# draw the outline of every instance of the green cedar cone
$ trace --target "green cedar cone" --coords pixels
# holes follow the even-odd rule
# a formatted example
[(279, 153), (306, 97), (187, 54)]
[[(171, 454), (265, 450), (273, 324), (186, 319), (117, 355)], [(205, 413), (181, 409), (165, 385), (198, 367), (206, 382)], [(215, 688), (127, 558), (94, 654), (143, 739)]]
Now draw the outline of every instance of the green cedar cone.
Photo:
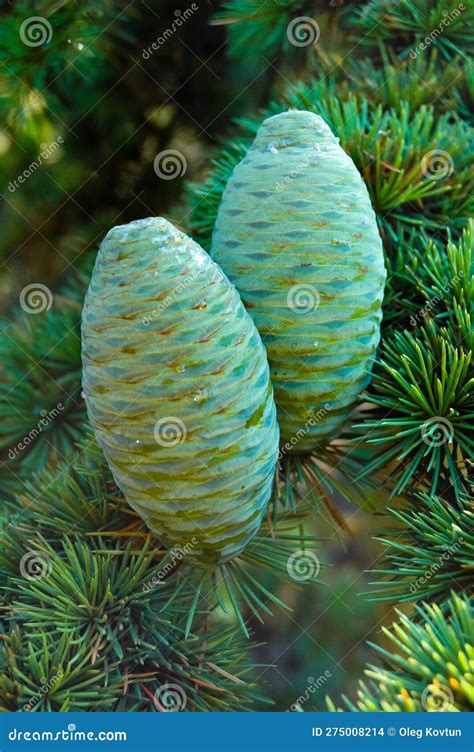
[(89, 417), (99, 443), (126, 498), (154, 532), (168, 545), (184, 545), (188, 560), (211, 567), (237, 556), (257, 531), (270, 495), (278, 449), (278, 429), (267, 360), (262, 342), (234, 287), (201, 247), (162, 218), (151, 218), (112, 228), (101, 245), (84, 306), (82, 326), (83, 356), (83, 384)]
[(264, 120), (246, 157), (234, 169), (223, 195), (212, 240), (212, 255), (239, 290), (243, 301), (253, 318), (267, 348), (282, 439), (287, 452), (305, 452), (339, 433), (361, 391), (368, 384), (370, 365), (380, 337), (381, 308), (385, 277), (382, 244), (366, 187), (352, 161), (321, 117), (307, 111), (289, 111)]

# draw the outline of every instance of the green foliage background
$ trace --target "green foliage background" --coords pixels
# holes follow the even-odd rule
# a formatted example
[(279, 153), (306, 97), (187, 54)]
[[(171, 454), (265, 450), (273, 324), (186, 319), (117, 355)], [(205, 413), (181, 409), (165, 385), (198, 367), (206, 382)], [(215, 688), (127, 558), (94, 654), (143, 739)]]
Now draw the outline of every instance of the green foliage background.
[[(330, 709), (473, 710), (474, 702), (472, 479), (474, 406), (472, 356), (474, 283), (473, 218), (474, 5), (414, 0), (335, 3), (298, 0), (233, 0), (203, 3), (178, 27), (175, 3), (17, 0), (0, 4), (0, 143), (2, 187), (0, 254), (1, 323), (0, 372), (1, 578), (0, 707), (10, 710), (161, 710), (155, 692), (167, 682), (182, 688), (187, 710), (324, 709), (328, 693)], [(219, 201), (231, 170), (246, 152), (263, 117), (290, 107), (308, 109), (325, 117), (367, 183), (384, 243), (388, 273), (382, 340), (372, 382), (346, 432), (316, 459), (311, 489), (289, 491), (291, 467), (282, 468), (287, 503), (281, 543), (250, 552), (271, 616), (262, 609), (262, 622), (240, 604), (251, 639), (244, 638), (225, 590), (216, 613), (212, 602), (205, 603), (189, 635), (188, 614), (197, 589), (192, 576), (173, 571), (161, 588), (147, 585), (171, 557), (125, 503), (87, 429), (81, 382), (79, 325), (82, 301), (100, 239), (112, 225), (151, 215), (166, 215), (208, 249)], [(299, 528), (317, 538), (317, 555), (325, 565), (314, 582), (296, 589), (285, 571), (292, 544), (284, 534)], [(181, 155), (186, 170), (174, 180), (160, 179), (154, 168), (155, 157), (168, 148)], [(52, 38), (40, 45), (25, 45), (20, 29), (32, 15), (48, 20)], [(23, 310), (21, 294), (28, 284), (47, 286), (52, 304), (37, 314)], [(291, 43), (289, 25), (303, 16), (317, 22), (318, 38), (308, 45)], [(47, 576), (24, 577), (24, 558), (33, 552)], [(149, 54), (142, 54), (175, 23), (173, 35)], [(34, 168), (38, 158), (52, 143), (58, 146)], [(338, 473), (327, 473), (327, 464), (341, 464)], [(278, 610), (271, 598), (293, 609)], [(365, 473), (349, 472), (359, 461)], [(367, 680), (357, 687), (367, 662)]]

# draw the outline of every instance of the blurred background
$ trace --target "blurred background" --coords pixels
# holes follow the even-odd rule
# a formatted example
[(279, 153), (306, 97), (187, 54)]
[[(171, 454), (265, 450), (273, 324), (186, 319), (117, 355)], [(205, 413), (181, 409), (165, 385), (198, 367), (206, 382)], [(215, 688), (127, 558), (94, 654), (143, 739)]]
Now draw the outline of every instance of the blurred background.
[[(228, 57), (228, 25), (215, 20), (216, 3), (208, 0), (176, 8), (176, 2), (118, 2), (114, 0), (69, 2), (55, 1), (0, 3), (0, 114), (1, 231), (0, 236), (0, 306), (4, 316), (2, 353), (11, 368), (29, 369), (28, 358), (35, 363), (44, 355), (41, 367), (10, 396), (6, 395), (1, 408), (7, 431), (2, 447), (9, 447), (13, 435), (24, 435), (31, 414), (41, 415), (58, 401), (57, 384), (61, 386), (65, 409), (49, 432), (47, 444), (19, 460), (3, 457), (0, 476), (7, 496), (17, 493), (21, 479), (52, 456), (61, 457), (76, 437), (76, 427), (85, 410), (80, 390), (79, 336), (68, 324), (79, 317), (82, 297), (100, 240), (111, 226), (151, 215), (166, 215), (186, 231), (197, 199), (190, 200), (191, 186), (204, 180), (224, 141), (232, 135), (237, 118), (252, 113), (289, 84), (308, 63), (308, 49), (295, 50), (291, 60), (253, 55), (252, 39), (244, 40), (238, 66)], [(386, 495), (381, 491), (373, 494), (374, 515), (341, 505), (349, 519), (350, 534), (343, 537), (332, 519), (320, 517), (312, 532), (321, 540), (319, 556), (324, 565), (316, 584), (301, 589), (289, 588), (280, 593), (294, 609), (290, 614), (278, 613), (263, 625), (254, 622), (255, 641), (268, 643), (254, 649), (255, 674), (268, 684), (277, 710), (289, 709), (298, 702), (305, 711), (324, 710), (324, 695), (352, 695), (371, 653), (366, 640), (380, 637), (380, 626), (393, 615), (384, 604), (371, 602), (366, 594), (371, 576), (367, 573), (382, 551), (372, 536), (380, 529), (377, 511), (386, 507)], [(341, 30), (342, 3), (320, 3), (318, 21), (323, 32), (318, 50), (321, 62), (328, 53), (342, 57), (350, 43)], [(51, 306), (58, 314), (52, 331), (46, 318), (41, 331), (17, 315), (22, 289), (31, 284), (51, 290)], [(180, 156), (181, 167), (170, 180), (156, 158), (169, 149)], [(48, 336), (61, 340), (62, 349), (49, 356)], [(23, 27), (23, 19), (39, 16), (45, 23)], [(169, 39), (162, 34), (169, 28), (176, 29)], [(51, 383), (51, 405), (47, 404), (49, 379)], [(332, 19), (337, 7), (338, 23)]]
[[(48, 286), (60, 283), (65, 274), (87, 266), (104, 232), (115, 224), (150, 215), (169, 213), (185, 227), (190, 219), (185, 186), (204, 177), (237, 116), (251, 113), (288, 85), (287, 73), (294, 80), (308, 63), (308, 48), (293, 48), (290, 59), (252, 55), (252, 45), (244, 46), (238, 66), (226, 54), (229, 25), (215, 19), (218, 4), (209, 0), (177, 7), (177, 2), (118, 2), (114, 0), (70, 2), (1, 2), (0, 45), (3, 53), (0, 68), (0, 110), (3, 126), (0, 136), (2, 197), (1, 210), (0, 264), (1, 304), (5, 311), (27, 282), (47, 280)], [(341, 5), (321, 2), (317, 19), (324, 32), (324, 50), (337, 50), (341, 56), (346, 43), (339, 29)], [(155, 156), (171, 148), (184, 156), (184, 168), (173, 180), (161, 179), (154, 169)], [(23, 19), (39, 17), (46, 21), (27, 24), (20, 34)]]

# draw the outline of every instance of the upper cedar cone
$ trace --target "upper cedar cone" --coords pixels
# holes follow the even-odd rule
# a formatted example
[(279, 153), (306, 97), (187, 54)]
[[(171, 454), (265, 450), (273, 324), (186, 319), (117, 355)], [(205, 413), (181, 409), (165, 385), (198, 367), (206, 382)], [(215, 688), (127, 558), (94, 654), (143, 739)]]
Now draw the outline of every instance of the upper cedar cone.
[(382, 244), (366, 187), (354, 164), (322, 118), (310, 112), (293, 110), (268, 118), (263, 122), (248, 153), (236, 167), (225, 189), (213, 234), (211, 254), (236, 286), (261, 335), (267, 349), (282, 440), (289, 452), (305, 452), (338, 434), (360, 392), (368, 384), (371, 361), (379, 340), (382, 303), (385, 275)]

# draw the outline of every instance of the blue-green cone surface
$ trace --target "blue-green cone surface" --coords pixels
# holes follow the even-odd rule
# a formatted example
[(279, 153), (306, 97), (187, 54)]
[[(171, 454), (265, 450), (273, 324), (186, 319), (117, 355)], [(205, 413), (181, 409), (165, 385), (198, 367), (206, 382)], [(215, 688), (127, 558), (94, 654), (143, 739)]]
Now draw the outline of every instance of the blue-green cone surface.
[(282, 445), (287, 453), (305, 453), (321, 443), (336, 437), (350, 413), (358, 396), (368, 382), (371, 363), (380, 337), (381, 308), (385, 278), (382, 244), (366, 187), (354, 164), (322, 118), (310, 112), (293, 110), (271, 117), (263, 122), (248, 153), (235, 169), (225, 189), (213, 234), (211, 255), (238, 289), (245, 306), (255, 321), (267, 350), (278, 413)]
[(259, 335), (234, 286), (201, 247), (162, 218), (149, 218), (111, 229), (101, 245), (85, 301), (82, 322), (83, 364), (83, 386), (90, 421), (115, 477), (128, 502), (165, 543), (184, 547), (187, 560), (211, 567), (238, 555), (257, 531), (270, 496), (278, 450), (278, 428), (266, 354)]

